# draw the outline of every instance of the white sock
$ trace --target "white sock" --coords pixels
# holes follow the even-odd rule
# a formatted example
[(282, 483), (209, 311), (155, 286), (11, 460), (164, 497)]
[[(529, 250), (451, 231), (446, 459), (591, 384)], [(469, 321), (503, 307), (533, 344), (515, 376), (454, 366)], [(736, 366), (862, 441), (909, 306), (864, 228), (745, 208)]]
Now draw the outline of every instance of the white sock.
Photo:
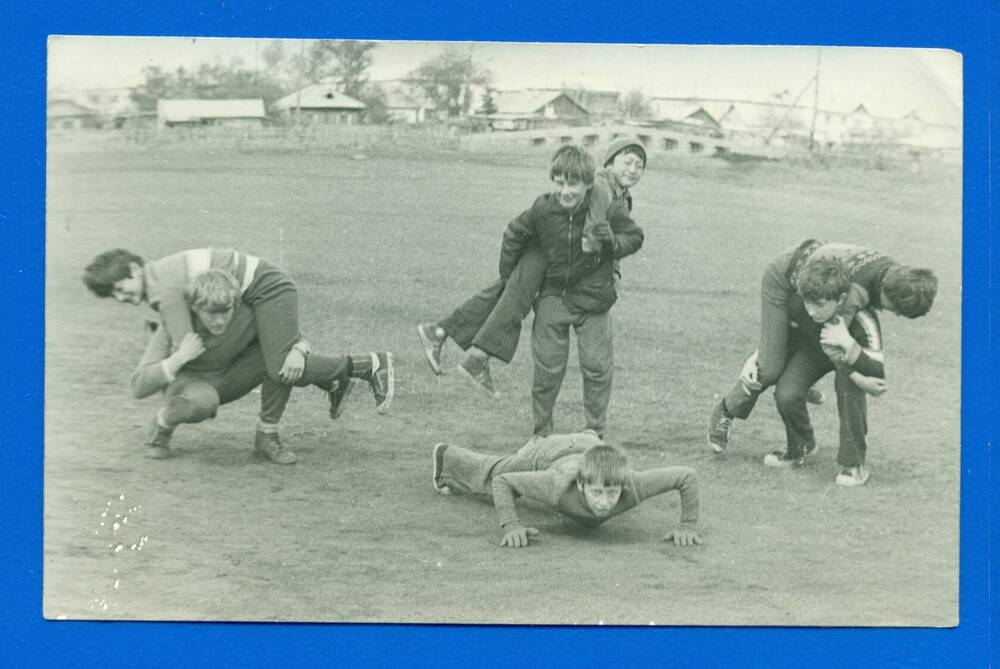
[(260, 432), (276, 434), (278, 431), (279, 425), (276, 423), (270, 423), (262, 421), (258, 421), (257, 430)]
[(171, 429), (172, 426), (168, 425), (165, 420), (165, 408), (160, 408), (156, 415), (156, 423), (159, 428), (166, 430)]

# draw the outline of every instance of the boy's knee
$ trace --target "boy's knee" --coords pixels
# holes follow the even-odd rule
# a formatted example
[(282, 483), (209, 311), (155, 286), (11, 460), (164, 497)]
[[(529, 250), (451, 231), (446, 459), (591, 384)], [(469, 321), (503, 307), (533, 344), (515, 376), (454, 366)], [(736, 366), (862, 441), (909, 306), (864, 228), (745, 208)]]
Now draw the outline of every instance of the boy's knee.
[(190, 386), (175, 396), (170, 401), (170, 413), (178, 416), (182, 422), (200, 422), (215, 417), (220, 403), (219, 395), (213, 387), (206, 384)]
[(774, 395), (777, 408), (781, 411), (799, 406), (804, 406), (806, 401), (807, 388), (789, 387), (779, 387), (775, 391)]

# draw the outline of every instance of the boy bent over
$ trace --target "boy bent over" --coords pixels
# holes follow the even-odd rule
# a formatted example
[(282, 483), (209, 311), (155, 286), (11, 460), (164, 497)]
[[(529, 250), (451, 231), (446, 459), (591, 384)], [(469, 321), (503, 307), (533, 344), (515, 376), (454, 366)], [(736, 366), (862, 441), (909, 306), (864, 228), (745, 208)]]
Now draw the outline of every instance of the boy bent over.
[[(866, 391), (877, 396), (885, 391), (881, 329), (875, 310), (870, 307), (857, 311), (847, 307), (853, 318), (849, 321), (844, 312), (851, 286), (846, 270), (839, 260), (827, 258), (814, 260), (802, 268), (798, 281), (798, 294), (788, 300), (788, 313), (791, 325), (785, 362), (775, 384), (775, 401), (786, 430), (786, 448), (769, 453), (764, 459), (764, 465), (775, 467), (799, 465), (816, 450), (817, 446), (806, 403), (807, 394), (812, 385), (834, 370), (840, 435), (837, 463), (843, 468), (834, 481), (841, 486), (862, 486), (870, 475), (865, 465), (867, 449), (867, 408)], [(734, 406), (732, 416), (747, 419), (759, 394), (741, 390), (739, 398), (732, 393), (724, 399), (723, 410), (727, 412)]]
[(254, 442), (254, 452), (280, 464), (293, 464), (296, 454), (284, 447), (278, 435), (278, 426), (291, 392), (291, 386), (315, 385), (328, 393), (331, 418), (338, 418), (358, 376), (364, 377), (354, 362), (369, 362), (374, 355), (331, 357), (310, 353), (306, 341), (296, 343), (306, 358), (306, 363), (295, 378), (286, 383), (271, 379), (258, 339), (257, 319), (249, 308), (239, 300), (237, 280), (227, 272), (215, 269), (200, 275), (192, 283), (188, 298), (194, 330), (186, 334), (175, 351), (166, 327), (159, 327), (151, 338), (131, 380), (133, 395), (140, 399), (163, 389), (166, 403), (157, 413), (146, 440), (146, 456), (156, 459), (171, 457), (170, 441), (177, 424), (197, 423), (214, 417), (219, 406), (244, 396), (257, 386), (261, 385), (261, 409)]
[(699, 510), (696, 473), (688, 467), (664, 467), (638, 472), (631, 471), (623, 454), (614, 447), (607, 445), (592, 431), (587, 432), (533, 437), (513, 455), (503, 456), (487, 455), (444, 443), (436, 444), (433, 450), (433, 486), (440, 494), (456, 493), (493, 499), (504, 535), (499, 545), (514, 548), (527, 546), (530, 537), (539, 535), (538, 529), (521, 525), (516, 512), (515, 498), (525, 497), (542, 503), (589, 527), (597, 527), (608, 519), (633, 508), (653, 496), (673, 490), (679, 490), (681, 505), (681, 524), (663, 537), (683, 547), (703, 543), (696, 528)]

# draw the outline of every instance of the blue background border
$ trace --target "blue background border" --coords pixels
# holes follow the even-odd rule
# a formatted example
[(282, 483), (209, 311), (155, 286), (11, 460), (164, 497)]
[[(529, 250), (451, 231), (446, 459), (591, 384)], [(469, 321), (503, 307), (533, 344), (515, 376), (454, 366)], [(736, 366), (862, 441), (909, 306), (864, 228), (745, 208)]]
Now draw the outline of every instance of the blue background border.
[[(0, 216), (6, 253), (0, 304), (5, 321), (0, 332), (8, 363), (2, 376), (0, 471), (4, 501), (0, 547), (0, 655), (13, 664), (165, 663), (172, 665), (396, 664), (446, 666), (563, 666), (606, 658), (615, 663), (645, 662), (654, 666), (703, 661), (710, 666), (811, 667), (853, 665), (865, 667), (987, 666), (990, 611), (997, 614), (997, 602), (989, 600), (990, 536), (992, 469), (987, 444), (1000, 404), (992, 392), (990, 369), (1000, 369), (996, 351), (990, 349), (990, 279), (1000, 279), (990, 262), (990, 248), (1000, 240), (990, 226), (989, 169), (1000, 167), (1000, 158), (989, 154), (988, 122), (997, 80), (991, 74), (1000, 62), (988, 43), (998, 21), (990, 12), (990, 2), (921, 0), (904, 4), (889, 0), (805, 2), (720, 0), (701, 4), (657, 2), (472, 2), (443, 4), (340, 0), (327, 6), (298, 0), (286, 3), (229, 1), (151, 0), (141, 3), (57, 1), (9, 10), (3, 44), (3, 106)], [(42, 540), (45, 59), (47, 34), (91, 34), (485, 40), (941, 47), (961, 51), (965, 70), (965, 146), (962, 477), (960, 627), (948, 630), (908, 629), (515, 628), (410, 626), (45, 622), (41, 617)]]

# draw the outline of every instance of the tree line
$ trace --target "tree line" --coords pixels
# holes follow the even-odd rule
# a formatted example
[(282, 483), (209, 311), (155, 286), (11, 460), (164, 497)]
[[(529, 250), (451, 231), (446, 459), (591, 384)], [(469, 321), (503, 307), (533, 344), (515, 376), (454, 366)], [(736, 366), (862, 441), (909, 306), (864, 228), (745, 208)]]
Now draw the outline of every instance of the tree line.
[[(261, 48), (253, 66), (238, 57), (226, 62), (203, 63), (193, 69), (179, 67), (171, 71), (154, 65), (143, 68), (143, 81), (130, 95), (140, 111), (155, 111), (159, 98), (240, 99), (261, 98), (268, 106), (283, 96), (312, 84), (333, 80), (341, 92), (364, 103), (366, 119), (373, 124), (388, 121), (387, 92), (368, 78), (373, 52), (378, 46), (378, 42), (350, 40), (313, 40), (303, 43), (297, 53), (287, 53), (285, 41), (273, 40)], [(486, 87), (481, 109), (486, 113), (496, 113), (493, 90), (493, 73), (457, 46), (447, 46), (440, 54), (420, 64), (400, 80), (407, 92), (423, 97), (434, 104), (439, 113), (448, 117), (467, 115), (472, 108), (474, 87)], [(622, 112), (628, 118), (643, 118), (649, 115), (649, 104), (639, 91), (630, 91), (623, 99)]]

